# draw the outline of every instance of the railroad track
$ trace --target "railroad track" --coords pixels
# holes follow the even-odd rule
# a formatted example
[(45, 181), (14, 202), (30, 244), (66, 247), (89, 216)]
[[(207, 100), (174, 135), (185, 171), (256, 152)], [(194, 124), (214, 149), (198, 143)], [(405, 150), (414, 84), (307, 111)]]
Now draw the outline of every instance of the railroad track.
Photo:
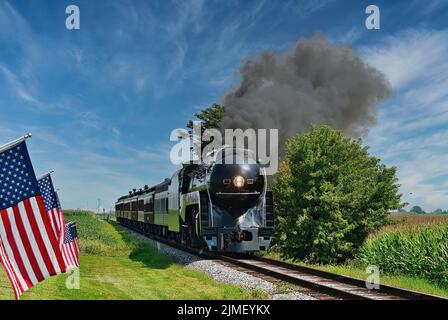
[(315, 269), (279, 261), (256, 256), (240, 255), (236, 256), (220, 255), (206, 251), (189, 248), (167, 240), (162, 238), (152, 236), (142, 233), (138, 230), (129, 226), (125, 226), (149, 238), (173, 247), (207, 259), (213, 259), (222, 262), (227, 265), (236, 267), (240, 271), (247, 272), (254, 276), (265, 279), (272, 282), (278, 281), (282, 281), (299, 287), (301, 292), (319, 299), (367, 300), (448, 300), (442, 297), (422, 293), (384, 285), (380, 285), (380, 289), (367, 289), (365, 281)]
[(367, 289), (365, 281), (315, 269), (278, 261), (255, 256), (249, 257), (241, 257), (219, 256), (219, 259), (249, 270), (253, 270), (262, 274), (273, 277), (288, 283), (294, 284), (331, 297), (352, 300), (447, 300), (445, 298), (389, 286), (381, 285), (379, 289)]

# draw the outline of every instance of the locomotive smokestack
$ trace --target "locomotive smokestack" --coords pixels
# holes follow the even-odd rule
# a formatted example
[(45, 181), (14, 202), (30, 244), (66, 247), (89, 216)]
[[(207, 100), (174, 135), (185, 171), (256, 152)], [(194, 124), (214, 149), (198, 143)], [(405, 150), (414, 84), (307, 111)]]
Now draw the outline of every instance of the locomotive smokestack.
[(337, 46), (330, 43), (321, 35), (316, 35), (310, 38), (301, 38), (293, 51), (280, 54), (265, 51), (259, 58), (249, 58), (239, 67), (242, 78), (240, 86), (233, 91), (227, 92), (222, 98), (222, 102), (226, 109), (225, 116), (221, 124), (223, 129), (248, 128), (279, 129), (280, 152), (286, 139), (295, 134), (308, 130), (311, 124), (328, 124), (353, 136), (362, 136), (376, 123), (377, 113), (376, 104), (391, 96), (392, 90), (384, 75), (364, 62), (352, 49), (342, 45)]

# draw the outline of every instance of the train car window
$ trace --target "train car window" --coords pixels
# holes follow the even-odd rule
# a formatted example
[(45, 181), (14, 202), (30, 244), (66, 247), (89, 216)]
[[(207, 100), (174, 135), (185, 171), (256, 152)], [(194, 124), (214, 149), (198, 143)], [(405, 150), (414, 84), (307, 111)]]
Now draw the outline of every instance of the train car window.
[(144, 202), (143, 200), (139, 200), (138, 203), (138, 211), (144, 211)]

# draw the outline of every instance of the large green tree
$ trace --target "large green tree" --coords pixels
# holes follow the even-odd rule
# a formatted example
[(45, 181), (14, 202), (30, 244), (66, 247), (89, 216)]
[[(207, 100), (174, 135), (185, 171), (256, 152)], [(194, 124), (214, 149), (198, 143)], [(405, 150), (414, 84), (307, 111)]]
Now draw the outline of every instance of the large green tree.
[[(221, 121), (224, 116), (225, 111), (224, 107), (218, 104), (213, 104), (212, 106), (204, 109), (200, 112), (194, 115), (201, 123), (201, 137), (206, 129), (218, 129), (219, 131), (221, 125)], [(193, 129), (193, 122), (191, 119), (186, 125), (188, 129)], [(208, 143), (203, 141), (201, 143), (201, 153), (207, 144)], [(199, 143), (196, 140), (195, 143)]]
[[(194, 116), (201, 121), (203, 131), (207, 129), (220, 129), (221, 121), (224, 116), (225, 111), (224, 107), (218, 104), (213, 104), (212, 106), (204, 109), (200, 112), (195, 114)], [(187, 124), (187, 128), (193, 129), (193, 122), (191, 119)]]
[(361, 141), (346, 137), (339, 131), (334, 130), (328, 126), (313, 126), (310, 132), (292, 137), (286, 142), (285, 156), (273, 185), (277, 218), (276, 230), (277, 236), (277, 245), (284, 257), (316, 263), (339, 263), (353, 256), (370, 232), (385, 224), (390, 210), (403, 208), (394, 166), (389, 168), (382, 164), (379, 159), (369, 155), (368, 148), (362, 146)]

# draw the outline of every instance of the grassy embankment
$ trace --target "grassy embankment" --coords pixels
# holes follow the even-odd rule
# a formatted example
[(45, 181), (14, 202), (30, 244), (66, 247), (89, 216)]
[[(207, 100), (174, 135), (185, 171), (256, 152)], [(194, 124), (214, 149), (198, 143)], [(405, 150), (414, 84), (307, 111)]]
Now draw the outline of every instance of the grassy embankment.
[[(391, 217), (391, 223), (383, 228), (378, 232), (369, 236), (356, 258), (343, 265), (314, 265), (298, 263), (304, 265), (331, 272), (361, 279), (366, 279), (365, 267), (369, 265), (375, 265), (380, 268), (382, 284), (448, 297), (448, 216), (403, 214), (398, 214)], [(280, 255), (274, 251), (268, 253), (267, 257), (281, 260)]]
[[(68, 275), (62, 275), (48, 279), (34, 287), (23, 295), (22, 299), (240, 299), (265, 298), (264, 294), (258, 291), (246, 291), (235, 286), (226, 284), (218, 284), (201, 272), (183, 267), (175, 263), (169, 256), (160, 253), (151, 245), (144, 241), (140, 241), (129, 235), (125, 229), (116, 224), (98, 220), (91, 212), (66, 212), (66, 221), (77, 221), (81, 252), (80, 285), (80, 290), (70, 290), (66, 288), (66, 282)], [(0, 268), (0, 300), (13, 299), (12, 289), (2, 268)]]

